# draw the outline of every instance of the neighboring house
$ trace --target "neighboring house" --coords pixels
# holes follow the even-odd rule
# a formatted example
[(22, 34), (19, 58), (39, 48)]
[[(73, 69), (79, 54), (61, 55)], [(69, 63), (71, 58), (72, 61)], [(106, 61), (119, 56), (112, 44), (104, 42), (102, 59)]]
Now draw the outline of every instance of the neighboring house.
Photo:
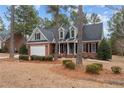
[[(15, 52), (19, 52), (20, 47), (24, 44), (24, 38), (22, 34), (20, 33), (14, 33), (14, 48)], [(5, 45), (9, 51), (10, 47), (10, 34), (9, 36), (6, 40), (5, 43)]]
[(8, 36), (8, 32), (6, 31), (1, 31), (0, 34), (0, 49), (2, 49), (5, 45), (6, 37)]
[[(0, 37), (2, 38), (2, 46), (0, 47), (6, 47), (6, 48), (8, 51), (9, 53), (10, 45), (10, 32), (8, 31), (4, 31), (0, 33)], [(14, 32), (14, 46), (15, 50), (14, 48), (15, 52), (18, 52), (20, 48), (24, 42), (24, 38), (22, 34), (16, 32), (15, 34)]]
[[(53, 55), (55, 50), (55, 41), (53, 31), (57, 31), (54, 29), (41, 29), (37, 27), (37, 28), (34, 29), (33, 32), (29, 38), (27, 44), (29, 49), (29, 53), (30, 57), (32, 55), (44, 56)], [(96, 52), (98, 48), (100, 42), (103, 37), (103, 24), (101, 23), (97, 23), (99, 24), (92, 24), (84, 25), (82, 39), (82, 47), (83, 53), (82, 51), (82, 56), (85, 57), (95, 58), (96, 56)], [(59, 47), (58, 51), (59, 53), (59, 57), (75, 57), (77, 52), (77, 34), (78, 32), (77, 25), (71, 24), (73, 25), (71, 25), (64, 27), (61, 26), (58, 30), (59, 34)]]

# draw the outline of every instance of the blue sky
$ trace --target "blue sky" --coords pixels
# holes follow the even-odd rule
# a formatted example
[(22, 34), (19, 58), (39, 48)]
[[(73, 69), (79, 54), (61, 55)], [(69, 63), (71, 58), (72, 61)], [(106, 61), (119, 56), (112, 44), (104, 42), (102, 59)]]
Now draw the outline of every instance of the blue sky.
[[(92, 13), (97, 13), (101, 19), (104, 25), (104, 31), (105, 37), (108, 32), (107, 29), (108, 29), (107, 22), (112, 16), (112, 13), (113, 15), (116, 11), (109, 9), (103, 5), (96, 6), (94, 5), (90, 6), (92, 5), (86, 6), (85, 4), (84, 8), (84, 12), (88, 14), (89, 15)], [(46, 6), (42, 6), (38, 5), (36, 6), (35, 7), (38, 12), (39, 12), (39, 16), (43, 18), (48, 17), (46, 18), (51, 18), (51, 15), (46, 12)], [(1, 5), (0, 8), (0, 15), (3, 19), (4, 23), (6, 26), (7, 29), (9, 24), (9, 23), (6, 18), (5, 15), (6, 12), (7, 14), (7, 6)], [(120, 6), (115, 6), (118, 7)]]

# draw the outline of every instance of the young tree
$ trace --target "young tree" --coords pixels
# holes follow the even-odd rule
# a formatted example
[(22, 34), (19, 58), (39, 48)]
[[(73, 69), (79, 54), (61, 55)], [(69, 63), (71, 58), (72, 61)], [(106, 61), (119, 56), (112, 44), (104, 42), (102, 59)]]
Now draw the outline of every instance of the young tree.
[(14, 11), (15, 7), (13, 4), (11, 7), (10, 5), (11, 9), (11, 32), (10, 45), (10, 59), (14, 59), (14, 26), (15, 28), (14, 22), (14, 18), (15, 18), (14, 14), (15, 10)]
[[(118, 11), (118, 12), (114, 14), (108, 23), (109, 29), (109, 30), (111, 34), (110, 33), (111, 38), (112, 52), (114, 53), (116, 53), (121, 54), (119, 53), (123, 54), (124, 52), (123, 47), (124, 49), (124, 40), (123, 42), (124, 38), (124, 7), (121, 7), (121, 9), (116, 9), (118, 8), (111, 7), (111, 9), (113, 9), (117, 11)], [(121, 48), (121, 52), (120, 50)]]
[(82, 11), (83, 13), (82, 9), (83, 11), (83, 7), (84, 6), (80, 5), (78, 7), (78, 17), (79, 15), (78, 20), (78, 37), (77, 50), (76, 64), (76, 65), (78, 69), (82, 69), (82, 34), (83, 30), (82, 32), (83, 28), (83, 15)]
[(99, 16), (95, 13), (92, 13), (88, 19), (88, 23), (97, 24), (95, 23), (101, 22), (101, 20)]
[(52, 5), (48, 5), (47, 8), (47, 12), (51, 14), (52, 14), (54, 22), (54, 23), (53, 27), (57, 30), (55, 32), (54, 30), (55, 44), (55, 50), (54, 59), (57, 60), (58, 58), (58, 41), (59, 37), (57, 36), (59, 36), (58, 29), (60, 25), (60, 23), (59, 23), (61, 19), (60, 16), (61, 16), (60, 12), (62, 9), (66, 11), (69, 9), (67, 8), (76, 8), (73, 6), (66, 6)]
[(107, 42), (105, 38), (101, 41), (101, 42), (98, 48), (97, 55), (98, 58), (102, 60), (108, 60), (112, 58), (111, 48), (109, 43)]
[(54, 30), (53, 34), (54, 32), (55, 42), (55, 49), (54, 60), (57, 60), (58, 58), (58, 37), (59, 39), (58, 35), (59, 37), (58, 30), (57, 32), (59, 25), (59, 21), (58, 23), (59, 18), (60, 6), (59, 5), (55, 5), (53, 6), (52, 4), (51, 6), (47, 6), (47, 12), (52, 14), (53, 18), (55, 22), (54, 23), (54, 28), (56, 29), (56, 33)]

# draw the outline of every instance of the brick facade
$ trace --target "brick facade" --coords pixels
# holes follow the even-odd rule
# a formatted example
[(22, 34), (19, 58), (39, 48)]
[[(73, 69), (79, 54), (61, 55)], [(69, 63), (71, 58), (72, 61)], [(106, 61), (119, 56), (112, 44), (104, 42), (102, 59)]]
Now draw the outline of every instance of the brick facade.
[[(18, 52), (20, 48), (24, 42), (24, 38), (21, 34), (15, 33), (14, 36), (14, 44), (15, 52)], [(8, 50), (9, 52), (10, 46), (10, 38), (5, 41), (5, 46)]]

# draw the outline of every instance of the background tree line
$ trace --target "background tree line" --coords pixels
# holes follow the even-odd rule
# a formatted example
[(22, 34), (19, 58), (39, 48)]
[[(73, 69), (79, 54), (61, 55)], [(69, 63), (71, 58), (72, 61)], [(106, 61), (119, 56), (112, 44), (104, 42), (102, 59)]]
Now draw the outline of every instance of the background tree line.
[(121, 6), (121, 8), (117, 8), (110, 6), (112, 7), (108, 7), (111, 9), (117, 11), (113, 16), (112, 14), (112, 18), (108, 21), (109, 30), (110, 34), (110, 43), (112, 48), (112, 52), (113, 54), (122, 55), (123, 57), (124, 53), (124, 6)]

